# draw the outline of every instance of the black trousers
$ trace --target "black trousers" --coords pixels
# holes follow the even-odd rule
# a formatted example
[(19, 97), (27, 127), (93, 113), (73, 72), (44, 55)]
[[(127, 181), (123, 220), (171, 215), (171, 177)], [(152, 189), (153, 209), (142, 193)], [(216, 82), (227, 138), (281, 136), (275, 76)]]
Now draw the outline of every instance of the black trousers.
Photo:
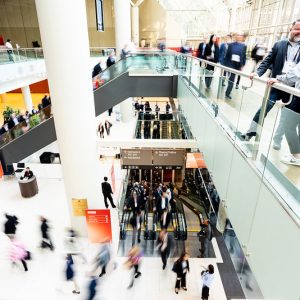
[(214, 67), (210, 65), (207, 65), (206, 70), (211, 71), (206, 73), (209, 73), (210, 76), (205, 76), (205, 83), (208, 89), (209, 88), (210, 88), (212, 81), (213, 77), (212, 77), (213, 75)]
[(207, 300), (209, 297), (209, 288), (207, 286), (203, 285), (202, 290), (202, 298), (203, 300)]
[(107, 199), (108, 199), (112, 207), (114, 208), (116, 207), (113, 201), (113, 199), (111, 195), (111, 194), (107, 195), (103, 195), (104, 197), (105, 206), (107, 209), (109, 205), (108, 204)]
[(27, 264), (25, 260), (21, 260), (21, 262), (23, 266), (25, 271), (29, 271), (28, 270)]
[(181, 287), (184, 288), (186, 287), (186, 273), (185, 273), (180, 277), (177, 276), (176, 281), (175, 288), (180, 289)]
[(166, 266), (167, 264), (168, 254), (166, 250), (165, 251), (161, 251), (161, 257), (163, 264), (163, 266)]

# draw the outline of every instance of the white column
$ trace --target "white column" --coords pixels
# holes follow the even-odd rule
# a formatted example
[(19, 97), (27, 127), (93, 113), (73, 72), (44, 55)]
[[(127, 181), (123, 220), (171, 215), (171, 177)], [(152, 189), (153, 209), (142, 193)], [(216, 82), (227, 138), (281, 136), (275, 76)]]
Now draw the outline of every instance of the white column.
[(133, 114), (132, 98), (129, 98), (121, 102), (120, 106), (121, 118), (122, 122), (127, 122), (132, 118)]
[(91, 77), (89, 47), (86, 13), (85, 0), (36, 0), (36, 6), (50, 90), (56, 131), (62, 163), (63, 177), (70, 216), (71, 225), (82, 235), (86, 235), (86, 228), (85, 217), (74, 217), (72, 209), (72, 198), (80, 199), (87, 198), (89, 208), (103, 208), (104, 205), (100, 198), (100, 179), (97, 173), (97, 166), (98, 162), (96, 152), (96, 139), (95, 116), (94, 98)]
[(137, 5), (133, 6), (131, 10), (132, 16), (132, 39), (134, 43), (138, 48), (139, 46), (139, 6), (135, 6)]
[(236, 30), (236, 20), (237, 10), (237, 6), (238, 4), (236, 0), (232, 0), (234, 1), (231, 1), (231, 6), (230, 23), (230, 30), (228, 31), (232, 32), (235, 32)]
[(131, 41), (131, 24), (130, 11), (131, 13), (130, 6), (130, 0), (114, 0), (115, 25), (115, 29), (116, 49), (116, 54), (119, 59), (121, 51), (125, 44), (129, 44)]
[(31, 112), (33, 106), (32, 99), (31, 95), (30, 88), (29, 86), (25, 86), (21, 88), (22, 92), (22, 94), (25, 106), (27, 111), (30, 112)]

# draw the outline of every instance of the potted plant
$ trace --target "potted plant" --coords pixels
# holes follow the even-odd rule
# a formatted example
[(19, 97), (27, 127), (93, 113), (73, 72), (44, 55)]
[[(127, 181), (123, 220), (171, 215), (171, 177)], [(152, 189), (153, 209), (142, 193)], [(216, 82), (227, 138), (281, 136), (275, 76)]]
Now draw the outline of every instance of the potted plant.
[(32, 128), (39, 124), (41, 122), (39, 114), (34, 114), (36, 115), (32, 115), (29, 120), (30, 129), (31, 128)]

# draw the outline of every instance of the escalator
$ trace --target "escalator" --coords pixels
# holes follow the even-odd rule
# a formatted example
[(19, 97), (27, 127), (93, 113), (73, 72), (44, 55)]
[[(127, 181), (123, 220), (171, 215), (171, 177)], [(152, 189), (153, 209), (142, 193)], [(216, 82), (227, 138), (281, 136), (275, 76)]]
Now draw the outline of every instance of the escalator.
[[(165, 73), (157, 72), (159, 65), (166, 62), (166, 60), (162, 60), (162, 56), (158, 54), (152, 55), (141, 55), (135, 54), (117, 63), (99, 74), (97, 81), (101, 83), (99, 87), (94, 90), (95, 115), (97, 116), (130, 97), (177, 97), (177, 76), (172, 72)], [(44, 113), (43, 110), (29, 119), (30, 129), (18, 128), (18, 135), (16, 128), (13, 129), (0, 136), (0, 158), (3, 170), (7, 172), (8, 166), (25, 158), (57, 140), (53, 117), (51, 113), (51, 107), (46, 110), (50, 110), (49, 114)], [(175, 66), (173, 61), (169, 63), (169, 69), (174, 70)], [(150, 70), (152, 75), (143, 75), (143, 73)], [(138, 75), (131, 75), (135, 71), (139, 71)], [(175, 56), (171, 56), (171, 58), (175, 60)]]

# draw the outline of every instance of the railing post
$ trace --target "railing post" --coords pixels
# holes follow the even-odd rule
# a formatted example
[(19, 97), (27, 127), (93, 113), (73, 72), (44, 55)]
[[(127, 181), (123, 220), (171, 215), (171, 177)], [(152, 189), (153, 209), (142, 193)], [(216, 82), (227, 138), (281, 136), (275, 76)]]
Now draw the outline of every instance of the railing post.
[(265, 91), (260, 113), (256, 131), (256, 134), (255, 141), (252, 154), (253, 154), (252, 157), (253, 160), (256, 160), (258, 154), (260, 139), (261, 141), (261, 136), (263, 128), (264, 121), (268, 103), (269, 100), (271, 87), (268, 85), (266, 85)]
[[(190, 58), (190, 63), (189, 78), (189, 87), (191, 85), (192, 71), (192, 58)], [(188, 60), (188, 57), (187, 58)]]
[(217, 99), (222, 99), (221, 95), (222, 91), (222, 87), (224, 75), (224, 69), (221, 68), (221, 75), (220, 73), (218, 88)]

